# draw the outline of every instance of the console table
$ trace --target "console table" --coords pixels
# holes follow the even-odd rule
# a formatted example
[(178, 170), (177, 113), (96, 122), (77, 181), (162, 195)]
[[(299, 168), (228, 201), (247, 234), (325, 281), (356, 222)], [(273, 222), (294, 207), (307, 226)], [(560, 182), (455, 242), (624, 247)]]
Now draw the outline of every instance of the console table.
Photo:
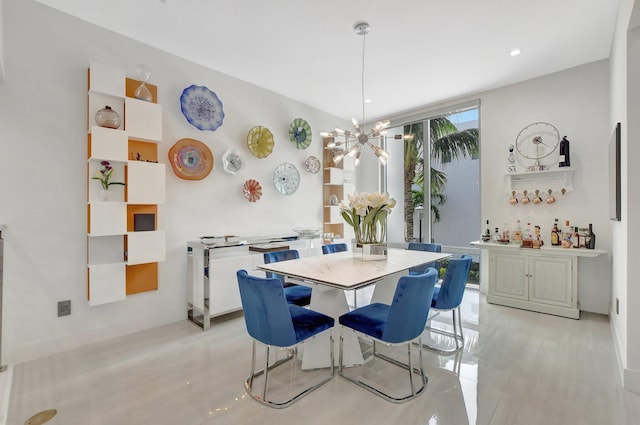
[(571, 318), (579, 320), (580, 310), (578, 296), (578, 258), (596, 257), (607, 252), (604, 250), (594, 250), (579, 248), (543, 247), (539, 249), (523, 248), (516, 244), (488, 243), (478, 241), (470, 243), (475, 247), (489, 251), (489, 286), (486, 300), (490, 303), (513, 307)]
[(258, 266), (264, 263), (263, 252), (287, 249), (297, 249), (301, 257), (321, 255), (322, 239), (301, 239), (296, 235), (274, 235), (276, 236), (228, 237), (219, 237), (203, 238), (187, 242), (187, 307), (188, 319), (205, 330), (210, 329), (210, 319), (242, 309), (236, 274), (239, 269), (244, 269), (253, 274)]

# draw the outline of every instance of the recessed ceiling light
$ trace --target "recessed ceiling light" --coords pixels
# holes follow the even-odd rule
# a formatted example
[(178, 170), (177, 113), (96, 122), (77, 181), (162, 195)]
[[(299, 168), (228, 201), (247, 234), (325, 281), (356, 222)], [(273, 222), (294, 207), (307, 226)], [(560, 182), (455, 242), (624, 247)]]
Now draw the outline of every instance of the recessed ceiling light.
[(521, 53), (521, 49), (515, 48), (517, 49), (514, 49), (510, 51), (510, 55), (513, 57), (514, 56), (520, 55)]
[(364, 102), (367, 103), (372, 103), (372, 100), (370, 99), (365, 99)]

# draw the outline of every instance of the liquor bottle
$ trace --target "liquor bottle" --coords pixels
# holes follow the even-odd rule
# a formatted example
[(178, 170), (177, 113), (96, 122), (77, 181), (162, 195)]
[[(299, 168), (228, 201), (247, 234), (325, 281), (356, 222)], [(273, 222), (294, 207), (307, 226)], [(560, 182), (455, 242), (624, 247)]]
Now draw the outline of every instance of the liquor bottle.
[(527, 222), (527, 225), (525, 229), (525, 231), (522, 237), (523, 238), (522, 245), (523, 248), (532, 248), (532, 239), (533, 237), (531, 231), (531, 224)]
[(507, 223), (506, 221), (503, 229), (502, 238), (503, 242), (508, 242), (511, 240), (510, 237), (510, 233), (508, 221)]
[(570, 144), (565, 135), (560, 143), (559, 158), (559, 167), (570, 167)]
[(499, 242), (500, 240), (500, 234), (499, 229), (500, 228), (496, 227), (493, 236), (493, 241), (495, 242)]
[(521, 244), (523, 239), (522, 234), (522, 230), (520, 220), (517, 220), (515, 229), (514, 229), (512, 237), (513, 242), (515, 242)]
[(562, 231), (562, 240), (572, 240), (573, 230), (570, 225), (570, 221), (566, 219), (565, 224), (565, 226)]
[(560, 235), (560, 231), (558, 227), (558, 221), (557, 217), (554, 221), (554, 224), (551, 233), (551, 245), (554, 246), (559, 246), (561, 243)]
[(486, 220), (486, 224), (487, 226), (484, 233), (481, 236), (481, 238), (483, 242), (487, 242), (491, 240), (491, 234), (489, 226), (489, 220)]
[(575, 248), (579, 248), (580, 246), (580, 238), (579, 229), (577, 226), (574, 228), (573, 239), (573, 247)]
[(586, 248), (589, 249), (595, 249), (596, 237), (594, 233), (593, 232), (592, 225), (590, 222), (589, 227), (589, 229), (587, 238), (587, 242), (585, 244)]

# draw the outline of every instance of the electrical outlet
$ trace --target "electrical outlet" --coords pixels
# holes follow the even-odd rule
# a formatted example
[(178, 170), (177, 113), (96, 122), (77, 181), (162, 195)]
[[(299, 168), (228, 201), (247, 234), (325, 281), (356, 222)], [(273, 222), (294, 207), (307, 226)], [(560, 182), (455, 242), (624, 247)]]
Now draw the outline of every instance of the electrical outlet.
[(69, 300), (64, 300), (66, 301), (62, 301), (58, 302), (58, 317), (70, 315), (71, 313), (71, 301)]
[(616, 314), (619, 315), (619, 300), (616, 296), (616, 307), (615, 305), (616, 310)]

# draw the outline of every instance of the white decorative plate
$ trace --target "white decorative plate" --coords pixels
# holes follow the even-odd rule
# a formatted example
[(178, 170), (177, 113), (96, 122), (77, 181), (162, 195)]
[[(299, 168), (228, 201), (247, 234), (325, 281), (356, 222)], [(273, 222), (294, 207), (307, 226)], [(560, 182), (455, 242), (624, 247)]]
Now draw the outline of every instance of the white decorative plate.
[(300, 176), (298, 170), (293, 164), (285, 162), (277, 166), (274, 171), (273, 178), (274, 185), (277, 191), (284, 195), (290, 195), (296, 192), (298, 188), (300, 180)]

